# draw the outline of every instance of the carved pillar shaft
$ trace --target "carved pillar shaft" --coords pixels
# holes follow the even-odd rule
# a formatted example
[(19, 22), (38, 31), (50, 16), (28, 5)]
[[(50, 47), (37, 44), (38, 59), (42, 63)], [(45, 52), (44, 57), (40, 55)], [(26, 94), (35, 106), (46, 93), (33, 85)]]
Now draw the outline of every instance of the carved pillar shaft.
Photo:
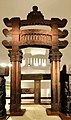
[(50, 50), (50, 54), (51, 68), (51, 109), (53, 112), (60, 111), (60, 105), (61, 107), (60, 102), (60, 59), (62, 55), (59, 51), (58, 49), (52, 49)]
[(12, 110), (15, 111), (13, 109), (19, 110), (20, 109), (21, 99), (21, 82), (20, 73), (21, 75), (20, 70), (20, 63), (18, 62), (12, 62), (11, 75), (11, 107), (10, 105), (11, 109), (12, 112)]
[(22, 52), (21, 51), (17, 51), (15, 54), (12, 50), (10, 51), (9, 52), (9, 56), (12, 64), (11, 71), (11, 99), (10, 112), (15, 112), (13, 111), (18, 112), (21, 110), (21, 68), (20, 64), (22, 56)]
[(52, 111), (60, 111), (60, 65), (59, 61), (52, 61), (51, 66), (51, 74), (52, 72), (51, 79), (51, 92), (52, 100), (51, 104), (52, 108)]
[(40, 80), (35, 80), (34, 83), (34, 102), (37, 104), (41, 103), (40, 102), (40, 95), (41, 93), (40, 94), (41, 90), (40, 92), (41, 87), (40, 89), (41, 85), (40, 87)]

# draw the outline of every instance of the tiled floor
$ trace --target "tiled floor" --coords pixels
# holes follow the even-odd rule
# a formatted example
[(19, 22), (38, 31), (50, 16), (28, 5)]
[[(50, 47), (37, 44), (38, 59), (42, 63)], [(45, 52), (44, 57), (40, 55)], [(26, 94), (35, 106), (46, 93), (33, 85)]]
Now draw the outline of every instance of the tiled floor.
[[(8, 118), (7, 120), (62, 120), (57, 116), (48, 116), (46, 113), (46, 111), (47, 105), (22, 105), (21, 107), (22, 109), (26, 109), (26, 111), (24, 115), (22, 116), (13, 116)], [(7, 103), (6, 105), (6, 109), (8, 110), (9, 109), (9, 105)]]

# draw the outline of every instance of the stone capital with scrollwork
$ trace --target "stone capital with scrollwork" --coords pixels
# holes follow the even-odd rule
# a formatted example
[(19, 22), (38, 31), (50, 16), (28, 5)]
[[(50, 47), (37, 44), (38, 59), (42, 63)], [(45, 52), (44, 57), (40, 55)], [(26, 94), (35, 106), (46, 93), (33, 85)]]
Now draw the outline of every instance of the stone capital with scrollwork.
[(53, 48), (55, 49), (50, 49), (49, 54), (49, 56), (50, 62), (55, 61), (60, 61), (61, 56), (62, 58), (62, 53), (60, 52), (58, 48)]
[(9, 52), (8, 56), (10, 57), (10, 61), (13, 62), (18, 62), (16, 61), (21, 62), (22, 62), (23, 54), (21, 50), (19, 50), (15, 52), (14, 52), (11, 50), (9, 50)]

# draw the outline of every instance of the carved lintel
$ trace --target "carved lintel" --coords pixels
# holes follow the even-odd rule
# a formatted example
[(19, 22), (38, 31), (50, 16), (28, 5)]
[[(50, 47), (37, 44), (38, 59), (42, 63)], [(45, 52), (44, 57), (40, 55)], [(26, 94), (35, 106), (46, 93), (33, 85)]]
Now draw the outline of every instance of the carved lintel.
[(64, 38), (68, 35), (68, 31), (66, 30), (61, 31), (61, 30), (57, 28), (53, 28), (53, 30), (48, 33), (49, 35), (56, 36), (57, 34), (58, 38)]
[[(22, 30), (20, 36), (20, 48), (32, 46), (33, 47), (41, 47), (39, 46), (44, 47), (50, 49), (52, 45), (51, 37), (52, 35), (56, 35), (56, 32), (55, 34), (53, 29), (53, 31), (44, 30), (40, 29), (30, 29), (26, 30)], [(60, 49), (65, 48), (68, 44), (68, 42), (66, 40), (62, 41), (58, 40), (58, 46)], [(62, 31), (58, 29), (57, 32), (58, 30), (58, 37), (60, 38), (64, 37), (68, 34), (67, 30)]]
[(4, 46), (8, 49), (11, 49), (12, 47), (12, 42), (10, 41), (9, 43), (7, 40), (3, 40), (2, 42), (3, 46)]
[[(24, 40), (24, 37), (22, 37), (21, 41), (19, 41), (19, 47), (21, 50), (22, 48), (26, 48), (26, 47), (41, 47), (41, 48), (47, 48), (50, 49), (52, 47), (52, 43), (50, 39), (50, 36), (49, 35), (47, 40), (47, 37), (45, 38), (46, 40), (44, 40), (42, 41), (42, 39), (41, 40), (36, 40), (36, 39), (32, 41), (31, 42), (29, 38), (31, 37), (28, 37), (29, 40), (29, 43), (28, 43), (27, 39)], [(67, 40), (62, 41), (58, 40), (58, 47), (59, 47), (59, 49), (62, 49), (65, 48), (68, 45), (68, 41)], [(3, 40), (2, 43), (7, 49), (12, 49), (12, 42), (11, 41), (9, 42), (7, 40)], [(27, 35), (27, 36), (31, 36), (31, 35)], [(42, 38), (40, 34), (40, 38)], [(38, 36), (36, 37), (37, 38)], [(38, 42), (36, 43), (36, 42)], [(33, 37), (34, 38), (34, 37)], [(49, 39), (49, 40), (48, 40)]]
[(12, 27), (12, 23), (17, 20), (19, 21), (20, 28), (21, 26), (34, 25), (46, 25), (51, 27), (55, 24), (59, 25), (58, 26), (58, 28), (62, 28), (65, 27), (66, 23), (67, 25), (67, 20), (65, 19), (60, 20), (59, 18), (51, 18), (51, 20), (44, 19), (44, 17), (42, 13), (40, 12), (42, 11), (38, 11), (38, 7), (37, 6), (33, 6), (33, 12), (32, 10), (29, 14), (28, 12), (27, 19), (28, 20), (20, 20), (20, 18), (19, 17), (15, 17), (10, 19), (6, 18), (3, 19), (4, 22), (7, 27)]
[(13, 50), (9, 50), (9, 52), (8, 56), (10, 57), (10, 61), (13, 62), (18, 62), (16, 61), (21, 62), (22, 62), (23, 54), (21, 50), (20, 50), (16, 52), (11, 51)]
[(16, 25), (19, 20), (20, 22), (20, 18), (18, 17), (14, 17), (10, 19), (6, 18), (3, 19), (4, 22), (7, 27), (12, 27), (13, 23), (16, 22)]
[(67, 25), (67, 20), (65, 19), (60, 20), (59, 18), (51, 18), (51, 20), (45, 19), (39, 19), (35, 20), (37, 19), (25, 20), (21, 20), (20, 22), (20, 26), (34, 25), (44, 25), (52, 27), (54, 24), (58, 25), (58, 28), (62, 28), (65, 27), (66, 23)]
[(10, 36), (9, 30), (7, 29), (3, 29), (3, 34), (7, 37), (9, 34)]
[[(3, 28), (3, 33), (6, 37), (10, 38), (11, 41), (12, 39), (12, 35), (19, 35), (20, 34), (20, 30), (18, 29), (14, 30), (10, 29), (12, 30), (4, 29)], [(15, 29), (15, 26), (14, 27)]]
[(63, 49), (64, 48), (68, 45), (68, 41), (66, 40), (62, 41), (58, 40), (58, 45), (59, 49)]
[[(31, 20), (30, 21), (28, 20), (20, 20), (20, 27), (24, 26), (33, 25), (44, 25), (52, 27), (53, 24), (56, 24), (58, 25), (58, 28), (62, 28), (65, 27), (65, 26), (67, 22), (67, 20), (65, 19), (59, 20), (61, 21), (57, 24), (57, 22), (55, 23), (53, 23), (53, 21), (46, 19), (43, 20), (42, 18), (41, 20), (39, 19), (35, 20), (36, 19)], [(58, 19), (59, 18), (55, 18), (53, 19)], [(62, 24), (63, 22), (63, 26)], [(57, 20), (55, 20), (55, 21), (56, 21)]]
[[(43, 16), (42, 19), (39, 19), (35, 20), (37, 19), (25, 20), (20, 20), (20, 27), (30, 25), (44, 25), (52, 27), (53, 24), (57, 24), (59, 29), (60, 28), (66, 27), (64, 26), (67, 24), (67, 20), (65, 19), (60, 20), (59, 18), (51, 18), (51, 20), (43, 19)], [(11, 23), (10, 19), (6, 18), (3, 19), (5, 20), (3, 20), (6, 26), (8, 27), (12, 27), (12, 23)], [(18, 19), (17, 16), (16, 19)], [(13, 19), (13, 18), (12, 17), (12, 19)]]
[(55, 61), (60, 61), (61, 56), (62, 58), (62, 53), (57, 49), (59, 48), (54, 48), (56, 49), (50, 49), (49, 54), (49, 56), (50, 62)]
[(67, 20), (65, 19), (60, 20), (59, 18), (51, 18), (51, 22), (50, 26), (52, 27), (54, 24), (58, 25), (58, 28), (62, 28), (65, 27), (66, 23), (67, 25)]
[(68, 35), (68, 31), (66, 30), (61, 31), (61, 30), (58, 29), (59, 34), (58, 35), (59, 38), (64, 38)]

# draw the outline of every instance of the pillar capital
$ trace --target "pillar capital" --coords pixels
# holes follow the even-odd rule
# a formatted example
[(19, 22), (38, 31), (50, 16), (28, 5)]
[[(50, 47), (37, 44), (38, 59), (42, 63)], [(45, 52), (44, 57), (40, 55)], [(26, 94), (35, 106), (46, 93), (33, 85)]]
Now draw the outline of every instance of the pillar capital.
[(13, 62), (18, 62), (16, 61), (21, 62), (22, 62), (23, 54), (21, 50), (19, 50), (15, 52), (11, 50), (9, 50), (9, 52), (8, 56), (10, 57), (10, 61)]
[(62, 53), (60, 52), (58, 48), (53, 48), (55, 49), (50, 49), (49, 54), (49, 56), (50, 62), (55, 61), (60, 61), (61, 56), (62, 58)]

